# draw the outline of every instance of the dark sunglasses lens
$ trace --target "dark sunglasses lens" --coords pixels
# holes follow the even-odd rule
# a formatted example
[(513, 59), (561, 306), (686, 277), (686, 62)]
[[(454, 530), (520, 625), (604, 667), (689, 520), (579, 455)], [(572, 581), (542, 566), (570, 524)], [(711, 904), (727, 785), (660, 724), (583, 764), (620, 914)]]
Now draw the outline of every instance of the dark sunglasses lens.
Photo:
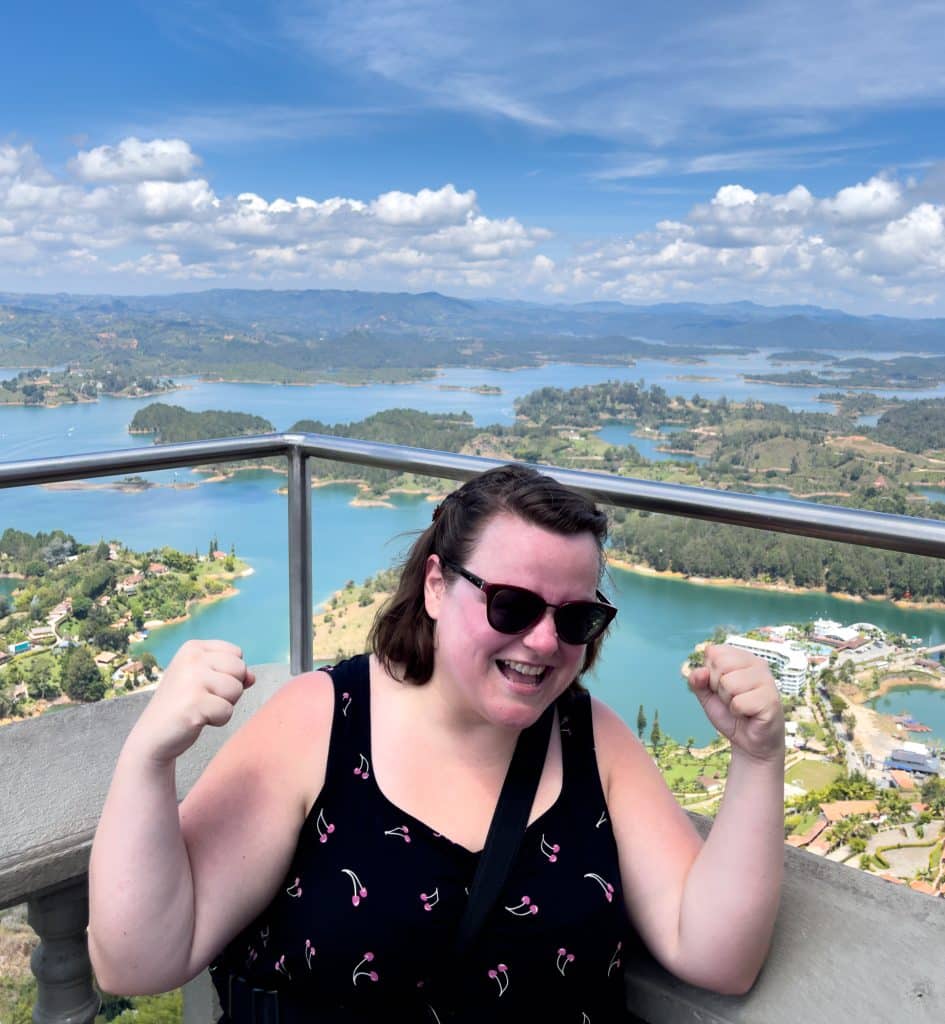
[(490, 592), (487, 608), (489, 624), (498, 631), (512, 634), (522, 632), (535, 623), (544, 612), (545, 603), (538, 595), (523, 589), (511, 587), (497, 587)]
[(590, 602), (572, 602), (564, 605), (557, 610), (555, 616), (556, 627), (560, 638), (567, 643), (576, 644), (588, 643), (601, 634), (612, 618), (611, 610), (599, 604)]

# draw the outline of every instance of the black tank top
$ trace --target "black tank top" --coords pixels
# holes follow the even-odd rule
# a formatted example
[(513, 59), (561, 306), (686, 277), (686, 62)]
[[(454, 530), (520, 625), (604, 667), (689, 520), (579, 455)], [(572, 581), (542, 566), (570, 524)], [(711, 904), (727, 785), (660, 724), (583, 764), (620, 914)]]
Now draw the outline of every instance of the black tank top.
[(215, 963), (214, 979), (219, 987), (229, 972), (244, 978), (252, 986), (283, 991), (294, 1004), (310, 1008), (312, 1019), (433, 1022), (446, 1020), (594, 1024), (626, 1019), (622, 966), (629, 932), (620, 882), (617, 852), (597, 768), (588, 694), (567, 692), (558, 702), (563, 764), (563, 788), (556, 802), (528, 827), (502, 893), (472, 951), (458, 963), (451, 952), (479, 855), (452, 841), (390, 802), (375, 782), (371, 760), (369, 661), (365, 654), (329, 669), (336, 694), (325, 783), (303, 826), (291, 867), (269, 906), (229, 944)]

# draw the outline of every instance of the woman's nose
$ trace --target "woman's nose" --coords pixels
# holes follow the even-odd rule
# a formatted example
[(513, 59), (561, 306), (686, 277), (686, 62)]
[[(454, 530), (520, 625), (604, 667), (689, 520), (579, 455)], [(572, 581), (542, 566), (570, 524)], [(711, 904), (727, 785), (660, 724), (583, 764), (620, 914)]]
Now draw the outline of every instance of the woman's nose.
[(524, 643), (532, 650), (543, 653), (556, 651), (559, 643), (553, 616), (554, 609), (548, 606), (540, 619), (523, 637)]

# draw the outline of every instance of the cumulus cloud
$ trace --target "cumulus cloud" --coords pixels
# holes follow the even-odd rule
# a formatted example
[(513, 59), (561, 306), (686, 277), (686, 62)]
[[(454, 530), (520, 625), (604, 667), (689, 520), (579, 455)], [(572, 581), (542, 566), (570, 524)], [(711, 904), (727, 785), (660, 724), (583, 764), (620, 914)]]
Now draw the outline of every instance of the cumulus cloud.
[(381, 222), (393, 225), (420, 226), (460, 222), (475, 209), (476, 195), (472, 190), (459, 194), (451, 184), (436, 191), (421, 189), (416, 195), (395, 191), (382, 194), (373, 202), (374, 213)]
[(76, 289), (82, 289), (82, 273), (94, 274), (99, 288), (104, 274), (116, 281), (146, 279), (152, 282), (214, 279), (234, 283), (371, 283), (374, 287), (487, 287), (501, 275), (511, 278), (539, 243), (551, 237), (543, 228), (526, 226), (514, 217), (492, 218), (480, 210), (475, 190), (459, 190), (451, 183), (414, 192), (392, 191), (371, 197), (268, 197), (251, 190), (219, 195), (207, 179), (192, 174), (199, 161), (185, 140), (128, 138), (115, 145), (82, 150), (71, 163), (72, 179), (58, 180), (46, 170), (31, 148), (0, 147), (0, 272), (33, 275), (37, 283), (68, 270)]
[[(35, 287), (115, 290), (203, 283), (453, 290), (518, 297), (552, 295), (563, 299), (614, 298), (638, 303), (697, 297), (706, 300), (749, 298), (764, 302), (807, 301), (861, 310), (945, 309), (945, 167), (929, 167), (921, 177), (874, 176), (820, 196), (801, 183), (782, 193), (767, 193), (734, 179), (693, 205), (685, 215), (664, 219), (629, 237), (606, 237), (573, 250), (543, 227), (511, 216), (496, 217), (481, 208), (477, 192), (449, 183), (412, 192), (390, 191), (374, 196), (266, 196), (251, 190), (219, 194), (207, 178), (177, 173), (199, 162), (183, 140), (133, 140), (79, 154), (107, 154), (83, 165), (91, 176), (55, 177), (30, 146), (0, 145), (0, 287), (31, 275)], [(156, 174), (162, 153), (186, 158), (163, 163), (163, 178), (135, 174)]]
[(116, 146), (105, 145), (86, 151), (80, 151), (69, 165), (77, 177), (86, 182), (102, 183), (106, 182), (181, 181), (191, 174), (200, 161), (183, 139), (156, 139), (145, 141), (130, 137), (123, 140)]
[(565, 268), (573, 287), (632, 302), (690, 298), (696, 292), (707, 300), (749, 297), (769, 302), (806, 301), (858, 309), (903, 309), (932, 303), (945, 311), (945, 203), (923, 199), (928, 190), (919, 182), (876, 176), (819, 198), (801, 184), (782, 194), (761, 193), (736, 183), (721, 187), (705, 202), (696, 204), (685, 219), (660, 221), (653, 229), (624, 240), (605, 240), (576, 254)]
[(878, 177), (874, 177), (867, 182), (841, 189), (832, 200), (825, 204), (825, 208), (838, 218), (850, 221), (885, 220), (902, 209), (903, 202), (902, 191), (898, 182)]

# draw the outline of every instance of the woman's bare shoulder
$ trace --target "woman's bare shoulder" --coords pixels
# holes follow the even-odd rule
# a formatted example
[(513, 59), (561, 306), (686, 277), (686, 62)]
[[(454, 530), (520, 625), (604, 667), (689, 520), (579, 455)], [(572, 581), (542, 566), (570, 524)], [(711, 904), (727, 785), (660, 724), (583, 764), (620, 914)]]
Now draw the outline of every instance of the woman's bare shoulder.
[(334, 708), (334, 689), (328, 672), (316, 671), (293, 677), (276, 691), (221, 748), (185, 803), (202, 805), (219, 786), (229, 786), (234, 778), (279, 779), (283, 793), (295, 792), (304, 815), (323, 784)]
[(309, 780), (304, 788), (310, 797), (305, 803), (310, 806), (323, 782), (334, 710), (334, 688), (330, 675), (324, 671), (313, 671), (291, 678), (256, 712), (246, 727), (252, 731), (251, 746), (258, 751), (265, 751), (264, 757), (289, 766), (304, 768), (298, 777)]
[(632, 756), (646, 756), (646, 751), (639, 739), (622, 718), (607, 704), (591, 694), (591, 707), (594, 738), (599, 760), (610, 762), (616, 757)]
[(601, 700), (591, 697), (594, 740), (601, 779), (607, 799), (619, 792), (625, 797), (632, 792), (642, 797), (657, 791), (661, 796), (669, 793), (649, 752), (636, 734), (614, 710)]

